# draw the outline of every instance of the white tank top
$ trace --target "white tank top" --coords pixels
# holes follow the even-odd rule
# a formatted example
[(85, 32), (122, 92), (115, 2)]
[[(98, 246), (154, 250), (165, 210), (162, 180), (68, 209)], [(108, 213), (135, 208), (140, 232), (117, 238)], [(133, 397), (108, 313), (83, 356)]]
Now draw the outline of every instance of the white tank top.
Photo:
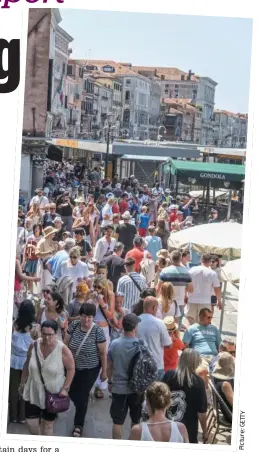
[(141, 441), (154, 441), (154, 440), (152, 436), (148, 427), (148, 425), (153, 425), (164, 424), (170, 422), (171, 424), (171, 435), (169, 441), (170, 442), (180, 443), (184, 443), (184, 442), (183, 438), (175, 422), (171, 421), (161, 421), (163, 422), (154, 423), (148, 424), (150, 423), (141, 423), (142, 432), (141, 435)]
[[(44, 309), (41, 316), (41, 319), (40, 322), (42, 326), (43, 322), (47, 321), (46, 314), (46, 310)], [(57, 339), (61, 341), (63, 340), (62, 337), (62, 333), (60, 327), (59, 327), (57, 331)], [(54, 319), (58, 324), (59, 314), (58, 316), (56, 319)]]
[[(62, 356), (63, 343), (58, 340), (56, 346), (52, 353), (44, 359), (40, 347), (41, 339), (38, 339), (37, 350), (38, 348), (38, 355), (41, 366), (41, 372), (47, 389), (50, 393), (55, 394), (59, 393), (65, 381), (64, 368)], [(29, 402), (43, 409), (45, 408), (45, 390), (41, 380), (37, 362), (34, 348), (33, 348), (29, 365), (29, 375), (24, 390), (23, 396), (24, 400)]]

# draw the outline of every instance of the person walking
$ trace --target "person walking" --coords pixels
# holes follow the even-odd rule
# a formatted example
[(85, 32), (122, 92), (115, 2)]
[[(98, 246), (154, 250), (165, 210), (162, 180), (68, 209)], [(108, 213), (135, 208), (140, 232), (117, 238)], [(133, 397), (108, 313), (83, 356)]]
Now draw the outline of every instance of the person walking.
[(212, 309), (211, 303), (212, 291), (213, 289), (217, 298), (217, 306), (220, 310), (222, 308), (221, 297), (221, 287), (220, 282), (218, 276), (215, 271), (210, 268), (212, 260), (211, 254), (203, 254), (201, 258), (201, 265), (194, 267), (190, 270), (190, 275), (192, 280), (193, 292), (189, 294), (188, 301), (188, 310), (186, 315), (188, 320), (191, 325), (199, 321), (199, 313), (201, 309), (205, 308)]
[(112, 393), (112, 400), (110, 410), (110, 414), (113, 422), (112, 439), (122, 439), (122, 429), (129, 409), (132, 425), (140, 423), (142, 405), (145, 395), (133, 392), (129, 385), (129, 372), (130, 364), (136, 352), (138, 344), (138, 340), (136, 336), (137, 326), (141, 320), (135, 314), (131, 313), (124, 316), (122, 321), (123, 331), (123, 335), (111, 342), (108, 353), (107, 370), (109, 392)]
[(117, 234), (117, 238), (119, 242), (123, 243), (124, 247), (124, 257), (128, 251), (132, 248), (133, 242), (134, 239), (137, 234), (137, 230), (136, 226), (130, 223), (131, 217), (129, 211), (125, 211), (123, 215), (122, 214), (123, 224), (120, 224), (116, 227), (115, 232)]
[(137, 334), (138, 338), (143, 340), (156, 362), (158, 371), (158, 379), (161, 380), (164, 375), (164, 347), (171, 347), (172, 343), (171, 338), (170, 338), (166, 327), (163, 321), (157, 318), (156, 315), (158, 308), (158, 300), (154, 297), (150, 296), (145, 299), (143, 305), (143, 313), (139, 317), (142, 322), (138, 325)]
[(116, 290), (118, 283), (119, 279), (126, 273), (124, 262), (124, 259), (121, 257), (124, 251), (124, 245), (118, 241), (115, 246), (114, 249), (113, 253), (111, 256), (107, 256), (102, 262), (102, 264), (106, 265), (107, 269), (107, 277), (113, 284), (114, 289)]
[(135, 271), (136, 261), (130, 257), (125, 259), (125, 264), (126, 274), (119, 279), (117, 287), (117, 292), (122, 294), (124, 297), (124, 307), (131, 311), (133, 306), (139, 301), (141, 292), (148, 287), (145, 278), (141, 275)]
[(189, 443), (188, 433), (184, 424), (167, 419), (166, 412), (171, 407), (171, 393), (169, 388), (165, 383), (159, 382), (153, 382), (148, 388), (146, 392), (146, 406), (149, 418), (148, 422), (143, 422), (140, 424), (134, 425), (131, 430), (129, 440), (138, 441), (153, 441), (162, 442), (185, 443)]
[(161, 238), (155, 235), (155, 227), (153, 226), (149, 226), (148, 229), (148, 235), (145, 239), (147, 246), (146, 245), (146, 250), (149, 252), (152, 257), (153, 261), (156, 262), (157, 258), (157, 254), (162, 248), (162, 243)]
[(73, 321), (69, 326), (64, 342), (68, 347), (72, 354), (75, 362), (75, 376), (71, 385), (69, 395), (75, 406), (74, 427), (72, 434), (73, 437), (81, 437), (83, 430), (85, 418), (88, 406), (89, 396), (91, 390), (101, 370), (101, 381), (107, 381), (107, 375), (106, 339), (102, 328), (95, 324), (93, 320), (96, 315), (96, 308), (94, 304), (90, 303), (84, 303), (79, 309), (80, 320)]
[(41, 326), (41, 337), (29, 347), (26, 361), (23, 368), (19, 392), (25, 401), (25, 412), (27, 425), (31, 434), (36, 435), (53, 436), (53, 431), (54, 423), (57, 418), (57, 414), (50, 412), (46, 406), (46, 390), (52, 394), (57, 394), (67, 397), (75, 372), (74, 360), (71, 353), (67, 346), (57, 339), (58, 323), (53, 320), (46, 320)]
[(190, 443), (198, 443), (198, 421), (200, 421), (203, 434), (203, 440), (206, 441), (208, 437), (207, 430), (207, 421), (206, 417), (207, 407), (207, 400), (205, 383), (196, 373), (196, 371), (202, 363), (201, 355), (196, 350), (186, 349), (182, 353), (179, 359), (177, 370), (170, 370), (164, 375), (163, 382), (167, 384), (172, 394), (172, 401), (168, 416), (176, 422), (182, 422), (186, 427), (188, 434)]

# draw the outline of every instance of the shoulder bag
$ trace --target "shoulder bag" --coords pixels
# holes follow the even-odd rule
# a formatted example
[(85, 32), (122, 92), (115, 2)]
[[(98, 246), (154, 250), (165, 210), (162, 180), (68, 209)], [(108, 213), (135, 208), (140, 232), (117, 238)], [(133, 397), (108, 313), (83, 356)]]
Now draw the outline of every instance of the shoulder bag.
[(139, 285), (135, 279), (129, 274), (128, 275), (133, 282), (134, 284), (140, 292), (141, 293), (143, 289), (141, 289)]
[(37, 341), (34, 341), (34, 346), (37, 364), (40, 375), (41, 381), (44, 387), (45, 391), (45, 409), (50, 413), (56, 414), (64, 412), (68, 410), (70, 405), (70, 400), (69, 396), (61, 396), (58, 394), (53, 394), (49, 392), (46, 388), (46, 386), (43, 377), (42, 378), (41, 366), (38, 354), (37, 348)]

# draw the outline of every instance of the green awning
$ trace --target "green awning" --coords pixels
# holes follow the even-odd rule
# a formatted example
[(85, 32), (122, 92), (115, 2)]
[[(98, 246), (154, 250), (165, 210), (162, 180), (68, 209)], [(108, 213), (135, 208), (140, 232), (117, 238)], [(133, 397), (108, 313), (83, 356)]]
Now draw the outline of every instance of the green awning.
[(186, 183), (188, 182), (193, 185), (199, 184), (202, 185), (206, 185), (210, 181), (214, 187), (214, 185), (220, 185), (225, 186), (234, 183), (242, 183), (245, 177), (245, 166), (232, 164), (185, 161), (169, 159), (164, 165), (164, 172), (167, 173), (171, 172), (171, 174), (176, 175), (180, 181), (184, 180)]

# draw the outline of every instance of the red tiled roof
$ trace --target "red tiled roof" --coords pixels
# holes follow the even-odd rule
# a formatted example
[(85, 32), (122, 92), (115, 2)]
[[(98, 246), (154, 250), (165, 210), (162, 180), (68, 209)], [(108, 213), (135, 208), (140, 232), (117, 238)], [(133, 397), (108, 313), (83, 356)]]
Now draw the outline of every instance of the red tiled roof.
[[(155, 72), (156, 70), (156, 75), (159, 77), (164, 76), (166, 81), (167, 80), (181, 80), (181, 76), (188, 76), (188, 73), (181, 70), (175, 67), (169, 68), (171, 67), (164, 67), (136, 66), (132, 66), (132, 70), (136, 71), (136, 72), (140, 71), (149, 72)], [(191, 81), (199, 81), (200, 77), (197, 75), (192, 75), (191, 77)]]
[(215, 109), (214, 112), (216, 114), (224, 114), (228, 116), (239, 118), (243, 118), (247, 119), (248, 118), (248, 114), (244, 114), (231, 112), (226, 110)]

